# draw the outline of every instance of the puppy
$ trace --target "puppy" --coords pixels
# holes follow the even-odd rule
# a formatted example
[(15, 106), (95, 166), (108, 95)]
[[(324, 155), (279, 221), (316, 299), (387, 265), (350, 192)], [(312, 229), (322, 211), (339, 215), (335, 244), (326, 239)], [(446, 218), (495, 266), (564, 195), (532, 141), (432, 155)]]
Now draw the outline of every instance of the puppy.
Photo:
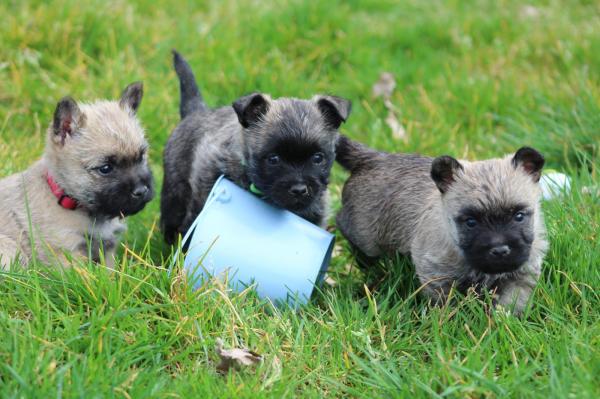
[(365, 255), (375, 257), (398, 252), (411, 255), (425, 293), (439, 301), (445, 300), (452, 286), (464, 293), (470, 288), (480, 292), (487, 290), (493, 291), (497, 303), (506, 306), (514, 305), (515, 314), (523, 310), (538, 279), (547, 244), (540, 201), (539, 181), (545, 158), (534, 149), (523, 147), (512, 156), (475, 162), (459, 161), (446, 155), (435, 159), (414, 155), (377, 152), (341, 136), (337, 148), (337, 161), (352, 173), (343, 189), (341, 210), (337, 216), (337, 225), (345, 237)]
[(58, 104), (47, 133), (46, 147), (42, 158), (25, 171), (0, 180), (0, 261), (3, 269), (16, 260), (25, 265), (36, 258), (45, 262), (64, 261), (64, 251), (99, 261), (103, 250), (108, 267), (112, 266), (113, 256), (119, 235), (126, 227), (121, 217), (138, 213), (153, 196), (153, 178), (147, 163), (147, 144), (142, 127), (135, 115), (143, 95), (142, 83), (133, 83), (125, 89), (119, 101), (99, 101), (89, 104), (78, 104), (70, 97), (63, 98)]
[(347, 100), (332, 96), (316, 96), (309, 100), (290, 98), (271, 99), (268, 95), (256, 93), (242, 97), (229, 106), (212, 109), (207, 108), (200, 94), (190, 67), (178, 53), (174, 51), (174, 66), (180, 81), (180, 115), (182, 120), (170, 136), (164, 152), (164, 180), (161, 198), (161, 227), (167, 243), (175, 243), (179, 234), (184, 234), (202, 208), (213, 185), (220, 175), (224, 175), (240, 186), (258, 193), (267, 201), (291, 211), (313, 223), (321, 225), (325, 222), (328, 179), (334, 159), (339, 125), (349, 117), (351, 103)]

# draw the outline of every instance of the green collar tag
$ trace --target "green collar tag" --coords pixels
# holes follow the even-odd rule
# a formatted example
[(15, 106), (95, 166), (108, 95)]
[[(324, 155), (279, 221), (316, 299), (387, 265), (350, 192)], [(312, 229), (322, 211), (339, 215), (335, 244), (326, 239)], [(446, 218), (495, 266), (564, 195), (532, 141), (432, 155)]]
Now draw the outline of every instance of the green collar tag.
[[(253, 183), (251, 183), (249, 187), (249, 191), (256, 195), (261, 196), (263, 196), (263, 192)], [(244, 158), (243, 157), (240, 161), (241, 165), (245, 167), (246, 166), (246, 162)]]
[(256, 195), (262, 196), (263, 194), (263, 192), (259, 189), (258, 189), (254, 183), (251, 183), (249, 188), (250, 192), (251, 192)]

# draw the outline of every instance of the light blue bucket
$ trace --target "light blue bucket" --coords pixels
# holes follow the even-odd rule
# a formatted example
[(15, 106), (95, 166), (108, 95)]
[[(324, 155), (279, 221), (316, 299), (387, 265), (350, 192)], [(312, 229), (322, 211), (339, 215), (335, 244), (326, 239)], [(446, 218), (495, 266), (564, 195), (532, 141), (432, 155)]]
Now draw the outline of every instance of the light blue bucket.
[(278, 302), (282, 301), (303, 304), (309, 300), (315, 286), (323, 280), (330, 260), (334, 243), (333, 235), (289, 211), (278, 208), (269, 204), (221, 176), (215, 183), (203, 208), (182, 241), (187, 249), (184, 266), (197, 289), (206, 275), (219, 276), (226, 273), (231, 286), (239, 292), (253, 283), (259, 296)]

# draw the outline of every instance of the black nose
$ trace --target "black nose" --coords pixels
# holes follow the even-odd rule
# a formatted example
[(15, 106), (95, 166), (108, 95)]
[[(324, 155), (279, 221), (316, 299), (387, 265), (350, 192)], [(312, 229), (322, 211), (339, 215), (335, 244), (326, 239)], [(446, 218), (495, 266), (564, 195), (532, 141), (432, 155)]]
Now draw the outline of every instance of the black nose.
[(134, 198), (138, 199), (144, 196), (148, 193), (149, 189), (149, 187), (145, 185), (143, 185), (135, 187), (131, 194)]
[(289, 188), (289, 193), (295, 196), (304, 196), (308, 194), (308, 187), (304, 184), (295, 184)]
[(505, 257), (510, 254), (510, 249), (508, 245), (502, 245), (494, 247), (488, 252), (492, 255), (492, 256), (497, 258), (501, 258)]

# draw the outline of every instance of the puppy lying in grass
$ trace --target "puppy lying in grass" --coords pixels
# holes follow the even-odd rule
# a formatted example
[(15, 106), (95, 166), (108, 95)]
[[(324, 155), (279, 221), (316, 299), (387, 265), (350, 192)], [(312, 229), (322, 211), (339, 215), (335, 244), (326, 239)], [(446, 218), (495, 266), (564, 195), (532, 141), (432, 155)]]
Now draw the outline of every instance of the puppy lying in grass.
[(341, 135), (337, 148), (337, 161), (352, 174), (343, 189), (341, 210), (337, 216), (337, 226), (346, 238), (364, 254), (371, 258), (398, 252), (411, 255), (424, 292), (438, 302), (446, 300), (452, 286), (464, 293), (471, 288), (478, 292), (491, 291), (497, 304), (509, 307), (513, 305), (515, 314), (523, 311), (538, 279), (547, 244), (542, 212), (540, 205), (541, 191), (538, 183), (545, 160), (534, 148), (522, 147), (513, 156), (474, 162), (460, 161), (448, 156), (432, 158), (406, 154), (392, 154), (374, 151)]
[(64, 251), (99, 261), (103, 250), (108, 267), (112, 266), (114, 253), (120, 234), (126, 229), (122, 217), (138, 213), (153, 196), (153, 178), (147, 163), (147, 145), (143, 130), (136, 116), (143, 94), (142, 83), (134, 83), (126, 88), (119, 101), (98, 101), (88, 104), (78, 104), (70, 97), (63, 98), (57, 105), (53, 120), (48, 129), (44, 155), (27, 170), (0, 180), (0, 267), (5, 268), (16, 260), (26, 266), (34, 257), (46, 262), (64, 261)]

